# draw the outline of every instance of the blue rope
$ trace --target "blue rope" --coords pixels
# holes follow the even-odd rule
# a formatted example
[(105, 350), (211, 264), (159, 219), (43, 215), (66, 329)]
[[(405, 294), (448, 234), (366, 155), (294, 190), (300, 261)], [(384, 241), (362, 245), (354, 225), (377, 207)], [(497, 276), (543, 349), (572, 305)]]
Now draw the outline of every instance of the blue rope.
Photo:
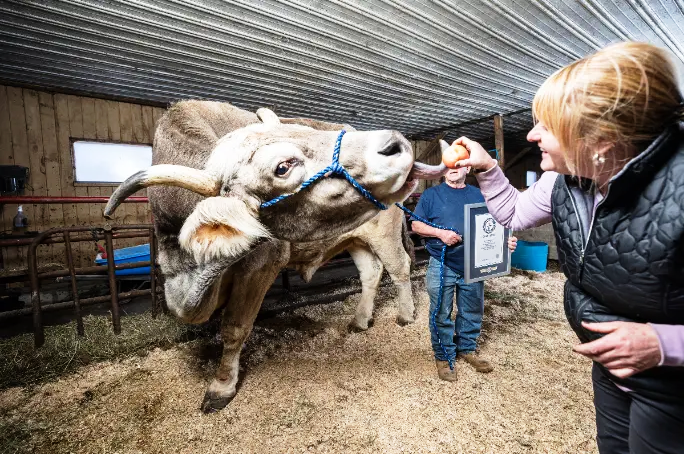
[(260, 208), (267, 208), (283, 200), (292, 196), (305, 189), (318, 180), (326, 176), (341, 175), (358, 191), (367, 199), (373, 203), (379, 210), (387, 210), (386, 206), (372, 196), (373, 195), (359, 184), (339, 162), (339, 158), (342, 138), (347, 131), (341, 130), (337, 138), (334, 150), (332, 164), (320, 171), (303, 183), (295, 192), (278, 196), (271, 200), (261, 204)]
[[(449, 365), (451, 371), (454, 369), (454, 363), (455, 357), (450, 357), (442, 342), (437, 329), (436, 318), (441, 308), (441, 307), (443, 297), (444, 287), (445, 255), (448, 247), (445, 243), (442, 248), (440, 259), (440, 285), (437, 303), (435, 309), (431, 315), (431, 325), (434, 334), (437, 338), (441, 349)], [(431, 222), (417, 215), (413, 212), (399, 203), (394, 203), (397, 206), (416, 220), (438, 229), (449, 230), (454, 232), (460, 234), (457, 229), (442, 226)]]

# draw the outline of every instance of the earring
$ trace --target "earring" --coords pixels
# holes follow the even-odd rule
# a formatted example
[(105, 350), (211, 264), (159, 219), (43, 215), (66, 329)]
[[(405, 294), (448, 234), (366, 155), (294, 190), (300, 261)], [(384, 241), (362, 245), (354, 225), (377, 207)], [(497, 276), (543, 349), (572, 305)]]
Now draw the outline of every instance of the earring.
[(599, 166), (604, 164), (605, 162), (605, 157), (602, 155), (598, 153), (596, 153), (593, 157), (593, 162), (595, 166)]

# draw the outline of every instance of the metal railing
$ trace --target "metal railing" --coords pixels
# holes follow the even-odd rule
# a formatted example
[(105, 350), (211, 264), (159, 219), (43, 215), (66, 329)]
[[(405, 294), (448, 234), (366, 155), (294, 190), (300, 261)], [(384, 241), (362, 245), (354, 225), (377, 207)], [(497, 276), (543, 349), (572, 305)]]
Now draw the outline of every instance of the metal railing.
[[(31, 293), (31, 306), (0, 313), (0, 321), (31, 315), (35, 347), (41, 347), (45, 341), (43, 313), (73, 308), (79, 335), (84, 335), (82, 307), (109, 302), (114, 333), (119, 334), (121, 329), (119, 300), (150, 296), (152, 305), (152, 314), (154, 318), (162, 311), (163, 287), (158, 285), (162, 277), (159, 273), (156, 262), (157, 252), (157, 241), (153, 224), (125, 225), (107, 225), (100, 227), (80, 227), (54, 228), (46, 231), (31, 239), (21, 239), (22, 243), (30, 241), (28, 253), (28, 271)], [(147, 238), (150, 245), (150, 260), (130, 263), (116, 264), (114, 258), (114, 239)], [(73, 243), (105, 240), (105, 246), (107, 265), (80, 267), (75, 266)], [(60, 270), (39, 272), (37, 253), (39, 245), (58, 244), (65, 244), (67, 270)], [(133, 290), (119, 293), (117, 283), (117, 271), (150, 266), (150, 288), (146, 290)], [(41, 280), (69, 277), (72, 296), (72, 300), (43, 305), (41, 301)], [(77, 276), (107, 275), (110, 294), (86, 298), (80, 298)], [(286, 267), (280, 273), (282, 289), (286, 292), (289, 298), (297, 299), (291, 288), (289, 271)], [(351, 258), (337, 256), (320, 267), (320, 269), (344, 266), (354, 263)], [(307, 301), (300, 301), (298, 305), (314, 304), (318, 300), (314, 297)], [(415, 251), (423, 250), (424, 246), (417, 245)], [(418, 236), (416, 232), (409, 231), (412, 237)], [(19, 244), (4, 244), (8, 246)]]
[[(28, 253), (28, 270), (31, 292), (31, 307), (4, 312), (0, 312), (0, 321), (26, 315), (32, 314), (35, 347), (40, 347), (45, 343), (42, 312), (73, 308), (77, 324), (78, 335), (84, 335), (82, 308), (84, 306), (110, 301), (113, 329), (116, 334), (121, 332), (119, 300), (150, 295), (152, 302), (153, 316), (158, 315), (161, 310), (160, 298), (157, 294), (160, 290), (157, 285), (156, 252), (156, 238), (152, 224), (142, 224), (140, 225), (119, 225), (99, 227), (82, 227), (54, 228), (41, 233), (32, 240)], [(150, 246), (150, 260), (115, 265), (113, 240), (124, 238), (148, 238)], [(108, 265), (84, 267), (75, 267), (72, 243), (104, 239)], [(64, 243), (68, 270), (38, 272), (37, 248), (40, 244)], [(73, 300), (42, 306), (40, 294), (40, 280), (64, 277), (70, 277)], [(144, 267), (150, 266), (150, 290), (135, 290), (122, 293), (118, 293), (116, 271)], [(78, 289), (77, 276), (108, 275), (109, 295), (80, 299)]]

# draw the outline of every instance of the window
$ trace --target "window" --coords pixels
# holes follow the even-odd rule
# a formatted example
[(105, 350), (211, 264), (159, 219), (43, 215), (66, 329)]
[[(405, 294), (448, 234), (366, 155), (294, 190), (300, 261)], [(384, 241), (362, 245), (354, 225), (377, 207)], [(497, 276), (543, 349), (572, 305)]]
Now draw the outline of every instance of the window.
[(538, 177), (537, 172), (533, 171), (527, 171), (526, 174), (526, 186), (528, 187), (535, 183), (537, 181)]
[(120, 183), (138, 171), (147, 169), (151, 166), (152, 152), (152, 147), (148, 145), (142, 145), (85, 141), (77, 141), (73, 143), (75, 175), (75, 183)]

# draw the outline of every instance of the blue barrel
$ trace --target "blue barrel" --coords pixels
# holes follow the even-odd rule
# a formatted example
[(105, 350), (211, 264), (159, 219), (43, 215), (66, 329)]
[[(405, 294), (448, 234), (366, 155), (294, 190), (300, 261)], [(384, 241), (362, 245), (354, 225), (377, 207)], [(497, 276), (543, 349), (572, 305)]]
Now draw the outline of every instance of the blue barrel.
[(516, 249), (511, 256), (511, 266), (523, 270), (542, 272), (546, 271), (548, 254), (548, 244), (543, 242), (531, 242), (520, 240), (518, 240)]
[[(114, 250), (114, 261), (115, 265), (145, 261), (150, 261), (150, 244), (144, 244), (142, 245), (119, 249)], [(145, 274), (149, 275), (151, 270), (149, 265), (146, 267), (141, 267), (115, 271), (115, 275), (140, 275)], [(96, 259), (95, 262), (99, 265), (107, 265), (107, 259)]]

